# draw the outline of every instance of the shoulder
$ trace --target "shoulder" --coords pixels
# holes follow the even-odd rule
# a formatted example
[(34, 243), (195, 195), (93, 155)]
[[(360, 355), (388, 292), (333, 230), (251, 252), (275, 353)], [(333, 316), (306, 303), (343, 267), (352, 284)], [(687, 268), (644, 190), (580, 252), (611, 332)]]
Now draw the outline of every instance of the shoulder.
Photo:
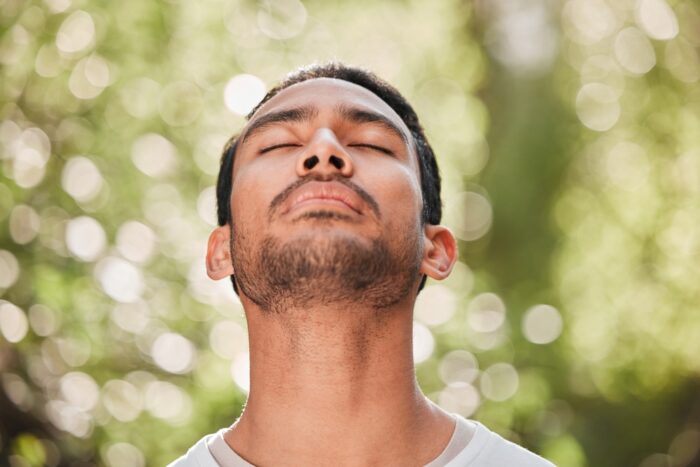
[(478, 422), (469, 421), (459, 416), (458, 423), (470, 423), (474, 425), (474, 434), (472, 439), (464, 450), (447, 465), (451, 467), (495, 467), (508, 466), (531, 467), (555, 467), (551, 462), (512, 442), (505, 439)]
[(210, 438), (216, 435), (216, 432), (205, 436), (189, 449), (184, 455), (170, 463), (167, 467), (220, 467), (211, 454), (208, 447), (208, 442)]

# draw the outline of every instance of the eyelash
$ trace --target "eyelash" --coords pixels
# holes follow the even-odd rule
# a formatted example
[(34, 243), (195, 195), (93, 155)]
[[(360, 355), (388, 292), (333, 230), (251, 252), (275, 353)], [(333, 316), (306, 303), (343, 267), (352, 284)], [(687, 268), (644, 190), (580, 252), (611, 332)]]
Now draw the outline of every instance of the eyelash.
[(350, 144), (349, 147), (362, 147), (372, 149), (383, 153), (394, 157), (394, 153), (390, 150), (386, 148), (383, 147), (370, 144)]
[(291, 143), (283, 143), (281, 144), (277, 144), (263, 148), (258, 153), (263, 154), (276, 149), (288, 147), (299, 147), (302, 145)]
[[(366, 148), (378, 151), (391, 156), (394, 156), (394, 153), (390, 150), (383, 147), (370, 144), (350, 144), (349, 147), (355, 147)], [(284, 143), (280, 144), (277, 144), (263, 148), (258, 153), (263, 154), (277, 149), (289, 147), (299, 147), (302, 145), (291, 143)]]

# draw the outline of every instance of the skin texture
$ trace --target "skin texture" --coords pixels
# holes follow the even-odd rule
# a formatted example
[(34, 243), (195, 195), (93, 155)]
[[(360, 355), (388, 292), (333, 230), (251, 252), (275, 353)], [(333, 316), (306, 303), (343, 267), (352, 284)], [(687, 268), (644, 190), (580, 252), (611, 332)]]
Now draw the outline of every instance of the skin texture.
[[(243, 414), (224, 436), (228, 444), (242, 457), (256, 466), (294, 466), (305, 465), (364, 466), (385, 465), (422, 466), (439, 456), (453, 433), (455, 421), (423, 395), (416, 380), (412, 356), (413, 307), (422, 274), (440, 280), (448, 276), (457, 258), (455, 239), (446, 227), (421, 224), (422, 202), (418, 163), (406, 126), (388, 105), (368, 90), (344, 81), (319, 77), (286, 88), (261, 107), (244, 130), (234, 165), (231, 203), (233, 226), (218, 227), (210, 236), (207, 255), (207, 272), (212, 279), (224, 279), (235, 273), (248, 324), (250, 351), (250, 392)], [(277, 113), (304, 107), (293, 119), (259, 125), (261, 120)], [(363, 121), (348, 114), (348, 107), (381, 116), (385, 121)]]

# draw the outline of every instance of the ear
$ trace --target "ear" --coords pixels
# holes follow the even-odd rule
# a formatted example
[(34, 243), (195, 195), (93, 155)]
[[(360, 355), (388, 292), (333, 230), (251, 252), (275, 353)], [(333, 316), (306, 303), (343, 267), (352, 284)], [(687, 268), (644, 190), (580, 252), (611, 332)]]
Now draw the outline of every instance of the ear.
[(424, 253), (422, 262), (420, 268), (420, 272), (436, 280), (442, 280), (448, 277), (458, 257), (457, 244), (454, 236), (448, 228), (440, 225), (426, 225), (424, 228)]
[(210, 234), (208, 242), (206, 261), (207, 275), (214, 280), (218, 280), (230, 276), (234, 273), (230, 249), (230, 226), (226, 225), (217, 228)]

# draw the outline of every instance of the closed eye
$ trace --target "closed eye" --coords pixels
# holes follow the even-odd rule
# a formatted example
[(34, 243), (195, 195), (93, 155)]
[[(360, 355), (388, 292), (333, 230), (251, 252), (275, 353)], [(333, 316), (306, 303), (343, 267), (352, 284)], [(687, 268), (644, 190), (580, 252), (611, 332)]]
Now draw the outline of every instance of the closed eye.
[(292, 143), (280, 143), (282, 144), (277, 144), (260, 149), (259, 154), (263, 154), (277, 149), (288, 147), (298, 147), (302, 146), (300, 144)]
[(381, 152), (388, 155), (393, 156), (395, 156), (394, 152), (386, 148), (379, 146), (371, 144), (361, 143), (363, 144), (350, 144), (347, 146), (352, 147), (357, 147), (366, 148)]

